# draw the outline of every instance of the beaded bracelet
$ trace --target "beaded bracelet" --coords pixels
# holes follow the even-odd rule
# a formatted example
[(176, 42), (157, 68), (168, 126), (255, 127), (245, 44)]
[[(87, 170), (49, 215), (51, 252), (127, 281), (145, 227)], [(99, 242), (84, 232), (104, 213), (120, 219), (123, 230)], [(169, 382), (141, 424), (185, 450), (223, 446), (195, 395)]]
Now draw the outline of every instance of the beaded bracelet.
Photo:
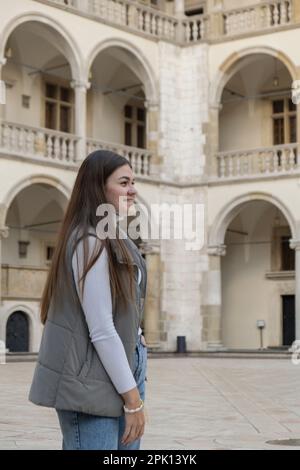
[(135, 409), (128, 409), (124, 404), (123, 406), (125, 413), (129, 413), (130, 414), (138, 412), (142, 410), (144, 406), (144, 403), (142, 399), (140, 401), (141, 403), (139, 407)]

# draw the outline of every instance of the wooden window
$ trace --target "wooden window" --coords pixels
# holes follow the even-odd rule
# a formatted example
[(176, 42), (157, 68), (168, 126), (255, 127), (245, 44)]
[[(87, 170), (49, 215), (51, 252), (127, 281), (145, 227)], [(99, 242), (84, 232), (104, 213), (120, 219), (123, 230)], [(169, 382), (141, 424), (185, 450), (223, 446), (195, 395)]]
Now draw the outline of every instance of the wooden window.
[(50, 266), (53, 258), (53, 256), (55, 249), (55, 245), (53, 242), (49, 241), (44, 241), (42, 242), (43, 256), (43, 262), (48, 266)]
[(126, 105), (124, 108), (124, 118), (125, 122), (124, 127), (124, 135), (125, 145), (132, 146), (140, 148), (146, 148), (146, 112), (145, 108), (139, 106), (133, 105)]
[(281, 270), (284, 271), (294, 271), (295, 269), (295, 250), (290, 248), (289, 244), (290, 236), (281, 236), (280, 242), (281, 260)]
[(188, 16), (200, 15), (206, 13), (207, 7), (206, 3), (207, 4), (206, 0), (185, 0), (184, 4), (185, 8), (185, 15)]
[(45, 85), (45, 127), (47, 128), (69, 133), (73, 131), (73, 109), (74, 105), (73, 92), (71, 88), (57, 84), (46, 82)]
[(55, 248), (56, 247), (52, 246), (47, 245), (46, 248), (46, 259), (47, 261), (51, 261), (52, 259)]
[(296, 106), (290, 98), (283, 98), (272, 101), (272, 108), (273, 130), (273, 145), (279, 145), (293, 143), (297, 141), (297, 135)]
[(291, 234), (290, 230), (288, 226), (282, 226), (273, 228), (272, 246), (271, 261), (272, 265), (271, 266), (272, 271), (277, 271), (275, 272), (284, 271), (295, 271), (295, 250), (290, 248), (289, 240), (291, 239)]

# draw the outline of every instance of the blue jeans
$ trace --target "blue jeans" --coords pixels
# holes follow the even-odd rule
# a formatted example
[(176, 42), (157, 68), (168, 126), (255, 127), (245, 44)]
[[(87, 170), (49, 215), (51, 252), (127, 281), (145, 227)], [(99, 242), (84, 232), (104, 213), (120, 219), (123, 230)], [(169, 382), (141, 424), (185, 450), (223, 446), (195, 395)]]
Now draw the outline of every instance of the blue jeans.
[[(58, 415), (60, 427), (63, 437), (62, 450), (139, 450), (141, 438), (136, 440), (126, 446), (122, 445), (121, 440), (125, 430), (125, 418), (124, 414), (120, 417), (102, 417), (74, 411), (62, 410), (56, 410)], [(141, 398), (145, 400), (145, 385), (147, 365), (147, 348), (142, 344), (139, 336), (135, 352), (135, 362), (134, 375)]]

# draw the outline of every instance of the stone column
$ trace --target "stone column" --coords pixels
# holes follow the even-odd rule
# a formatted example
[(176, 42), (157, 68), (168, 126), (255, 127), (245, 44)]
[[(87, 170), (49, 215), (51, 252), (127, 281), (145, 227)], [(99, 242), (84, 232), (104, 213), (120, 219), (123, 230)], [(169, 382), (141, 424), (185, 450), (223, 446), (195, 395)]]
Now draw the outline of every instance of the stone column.
[[(297, 114), (296, 117), (296, 124), (297, 128), (296, 133), (296, 138), (298, 143), (297, 156), (297, 165), (299, 169), (300, 167), (300, 144), (299, 146), (300, 138), (300, 67), (297, 67), (297, 80), (296, 82), (298, 86), (297, 85), (296, 99), (292, 96), (294, 104), (295, 102), (296, 104), (296, 110)], [(298, 6), (299, 10), (300, 12), (300, 6)]]
[(290, 240), (290, 248), (295, 250), (295, 310), (296, 330), (296, 340), (300, 340), (300, 239), (298, 240), (294, 239)]
[(89, 0), (76, 0), (74, 6), (78, 8), (79, 10), (86, 11), (88, 12), (89, 10)]
[(175, 0), (174, 5), (174, 13), (176, 16), (178, 20), (178, 22), (176, 26), (176, 38), (177, 42), (183, 44), (184, 42), (185, 29), (183, 24), (183, 20), (186, 18), (185, 11), (185, 4), (184, 0)]
[[(3, 58), (0, 58), (0, 80), (2, 80), (2, 71), (3, 67), (6, 63), (7, 59), (5, 57), (1, 57)], [(0, 103), (0, 122), (3, 118), (4, 120), (5, 108), (5, 103)], [(1, 135), (1, 131), (0, 133)]]
[(0, 79), (2, 76), (2, 69), (5, 64), (6, 64), (7, 60), (5, 57), (0, 57)]
[(158, 103), (151, 101), (145, 101), (145, 107), (147, 111), (147, 118), (146, 122), (147, 128), (146, 132), (147, 136), (147, 148), (152, 154), (150, 162), (150, 175), (155, 177), (156, 175), (158, 178), (160, 171), (161, 158), (159, 155), (159, 107)]
[(7, 226), (4, 226), (0, 227), (0, 305), (4, 304), (3, 303), (2, 296), (2, 242), (3, 238), (7, 238), (9, 233), (9, 230)]
[(292, 22), (299, 23), (300, 21), (300, 6), (299, 2), (293, 2), (292, 13)]
[[(297, 148), (297, 167), (300, 168), (300, 143), (299, 145), (300, 139), (300, 86), (299, 89), (299, 97), (296, 106), (296, 130)], [(300, 84), (300, 79), (299, 81), (299, 86)]]
[(216, 177), (218, 173), (218, 165), (217, 154), (219, 150), (219, 114), (222, 108), (222, 105), (214, 104), (216, 105), (210, 105), (209, 110), (209, 122), (203, 126), (203, 130), (206, 136), (206, 142), (204, 150), (206, 155), (205, 172), (207, 176)]
[(80, 139), (76, 147), (76, 160), (82, 160), (87, 156), (86, 147), (86, 129), (87, 125), (86, 112), (86, 95), (87, 91), (90, 87), (90, 82), (86, 82), (73, 80), (71, 83), (71, 87), (75, 90), (75, 133)]
[(218, 38), (222, 37), (224, 32), (223, 8), (223, 1), (221, 0), (208, 0), (207, 5), (207, 13), (209, 13), (209, 22), (210, 38)]
[(224, 349), (222, 342), (221, 320), (222, 308), (222, 295), (221, 272), (221, 257), (226, 254), (226, 245), (218, 245), (216, 246), (209, 246), (207, 251), (209, 256), (209, 268), (205, 285), (202, 287), (205, 289), (204, 298), (206, 297), (205, 301), (205, 305), (202, 306), (203, 310), (203, 339), (207, 346), (207, 349), (212, 350), (220, 350)]
[(144, 316), (144, 321), (145, 337), (149, 348), (156, 349), (160, 347), (161, 333), (160, 305), (161, 273), (161, 265), (159, 247), (145, 243), (145, 248), (141, 247), (143, 252), (146, 254), (147, 272), (147, 289)]
[[(292, 100), (293, 102), (296, 106), (296, 132), (297, 152), (297, 166), (299, 169), (300, 165), (299, 159), (300, 157), (300, 144), (299, 146), (300, 138), (300, 66), (296, 66), (296, 75), (295, 79), (292, 83)], [(300, 5), (298, 5), (297, 9), (299, 10), (299, 15), (300, 13)]]
[(178, 15), (184, 15), (185, 7), (185, 1), (183, 0), (175, 0), (174, 4), (175, 14)]

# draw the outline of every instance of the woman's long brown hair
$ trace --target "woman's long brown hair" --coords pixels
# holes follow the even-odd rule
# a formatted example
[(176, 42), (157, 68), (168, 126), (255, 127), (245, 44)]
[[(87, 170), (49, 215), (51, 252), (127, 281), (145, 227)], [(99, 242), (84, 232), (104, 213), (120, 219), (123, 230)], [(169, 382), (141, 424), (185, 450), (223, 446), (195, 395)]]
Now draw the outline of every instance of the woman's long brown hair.
[(117, 236), (115, 241), (121, 250), (129, 280), (130, 291), (128, 297), (128, 284), (124, 285), (124, 281), (120, 274), (120, 270), (114, 255), (113, 245), (108, 237), (98, 244), (98, 249), (93, 251), (92, 257), (88, 256), (89, 249), (88, 234), (91, 225), (95, 229), (100, 218), (96, 214), (97, 207), (101, 204), (108, 202), (105, 195), (105, 185), (108, 177), (118, 168), (124, 165), (131, 166), (127, 159), (113, 152), (102, 150), (90, 153), (80, 166), (62, 224), (58, 234), (57, 241), (47, 279), (41, 299), (41, 322), (45, 325), (51, 300), (59, 291), (60, 282), (67, 282), (70, 287), (72, 282), (66, 260), (66, 251), (67, 243), (71, 234), (75, 229), (75, 245), (82, 237), (83, 241), (83, 273), (81, 277), (83, 291), (86, 274), (101, 254), (104, 245), (107, 249), (113, 306), (117, 296), (126, 303), (134, 298), (134, 274), (131, 256), (124, 241)]

